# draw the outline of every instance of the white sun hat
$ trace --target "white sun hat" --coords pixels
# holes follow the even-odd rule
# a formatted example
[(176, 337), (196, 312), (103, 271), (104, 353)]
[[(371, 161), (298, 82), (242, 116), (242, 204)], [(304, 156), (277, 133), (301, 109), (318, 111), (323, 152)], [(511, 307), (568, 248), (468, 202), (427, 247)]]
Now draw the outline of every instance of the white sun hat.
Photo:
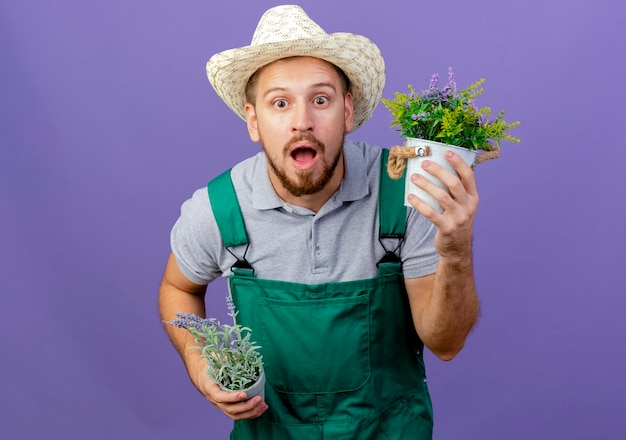
[(208, 78), (216, 92), (235, 113), (245, 120), (245, 88), (251, 76), (262, 67), (276, 60), (296, 56), (308, 56), (318, 58), (329, 62), (340, 68), (350, 80), (355, 114), (352, 132), (369, 119), (381, 98), (385, 82), (385, 70), (384, 61), (378, 47), (366, 37), (350, 33), (327, 33), (318, 25), (297, 5), (282, 5), (267, 10), (261, 18), (255, 31), (250, 46), (227, 50), (211, 57), (206, 66)]

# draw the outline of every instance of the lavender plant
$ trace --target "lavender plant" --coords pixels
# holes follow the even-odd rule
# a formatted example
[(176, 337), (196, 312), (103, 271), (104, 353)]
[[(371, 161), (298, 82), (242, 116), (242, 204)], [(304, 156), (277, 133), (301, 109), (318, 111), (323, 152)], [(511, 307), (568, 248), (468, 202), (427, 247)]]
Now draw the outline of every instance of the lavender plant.
[(419, 93), (409, 84), (409, 94), (396, 92), (393, 99), (382, 99), (382, 103), (389, 109), (393, 117), (391, 127), (397, 127), (402, 136), (429, 140), (462, 147), (472, 150), (492, 150), (501, 146), (501, 141), (521, 142), (516, 138), (509, 135), (508, 131), (521, 124), (518, 122), (508, 123), (503, 119), (504, 111), (500, 111), (494, 120), (489, 120), (492, 113), (489, 107), (477, 107), (476, 98), (484, 92), (483, 85), (485, 79), (481, 79), (463, 90), (458, 91), (452, 66), (448, 70), (448, 84), (442, 88), (438, 88), (439, 74), (433, 74), (428, 89)]
[(240, 325), (236, 323), (236, 313), (231, 299), (227, 297), (230, 312), (227, 314), (233, 318), (233, 325), (223, 324), (215, 318), (203, 318), (193, 314), (183, 313), (175, 313), (177, 319), (165, 322), (175, 327), (184, 329), (194, 336), (196, 342), (201, 344), (193, 348), (201, 350), (202, 357), (206, 359), (207, 365), (207, 373), (212, 381), (222, 385), (226, 389), (234, 391), (244, 390), (254, 384), (260, 377), (263, 364), (263, 357), (258, 351), (261, 347), (251, 340), (251, 329)]

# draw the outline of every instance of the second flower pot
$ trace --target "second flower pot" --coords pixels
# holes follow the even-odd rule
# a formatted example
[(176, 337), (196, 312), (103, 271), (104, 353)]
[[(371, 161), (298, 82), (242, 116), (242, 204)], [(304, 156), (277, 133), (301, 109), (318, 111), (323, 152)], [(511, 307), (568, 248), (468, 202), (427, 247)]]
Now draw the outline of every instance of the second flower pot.
[(229, 389), (221, 384), (218, 384), (222, 390), (230, 392), (234, 392), (243, 391), (247, 393), (247, 400), (255, 396), (260, 395), (264, 401), (265, 397), (265, 387), (266, 379), (263, 367), (260, 372), (259, 379), (253, 384), (247, 388), (243, 390), (236, 390), (236, 391)]

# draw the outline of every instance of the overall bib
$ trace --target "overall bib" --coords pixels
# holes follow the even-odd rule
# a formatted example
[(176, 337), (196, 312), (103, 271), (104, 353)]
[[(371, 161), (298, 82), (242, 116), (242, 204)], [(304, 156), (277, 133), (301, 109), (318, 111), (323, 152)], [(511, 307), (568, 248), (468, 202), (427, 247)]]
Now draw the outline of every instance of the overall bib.
[[(238, 259), (229, 280), (229, 289), (238, 311), (237, 322), (252, 329), (252, 337), (262, 348), (266, 378), (265, 400), (270, 408), (259, 419), (236, 421), (230, 438), (234, 440), (266, 439), (271, 440), (408, 439), (423, 440), (432, 439), (432, 406), (426, 383), (422, 351), (423, 346), (414, 329), (399, 259), (392, 250), (378, 263), (378, 275), (370, 279), (312, 285), (261, 279), (254, 276), (254, 270), (243, 257)], [(228, 171), (209, 183), (209, 195), (218, 226), (226, 247), (247, 244), (247, 233)], [(381, 165), (381, 186), (379, 200), (380, 237), (403, 239), (406, 223), (406, 209), (402, 203), (403, 179), (394, 182), (386, 174), (387, 150), (383, 150)]]

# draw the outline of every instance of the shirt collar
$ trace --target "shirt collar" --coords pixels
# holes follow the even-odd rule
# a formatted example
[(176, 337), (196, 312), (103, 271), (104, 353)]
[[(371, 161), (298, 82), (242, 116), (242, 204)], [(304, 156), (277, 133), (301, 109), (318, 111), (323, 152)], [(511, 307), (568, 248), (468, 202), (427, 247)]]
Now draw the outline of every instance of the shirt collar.
[[(337, 202), (346, 202), (358, 200), (366, 196), (369, 192), (367, 180), (366, 163), (360, 147), (351, 141), (345, 139), (343, 148), (345, 169), (344, 176), (340, 187), (336, 193), (332, 198)], [(275, 192), (269, 178), (267, 160), (264, 153), (262, 152), (257, 155), (257, 159), (254, 167), (252, 183), (253, 183), (252, 192), (253, 207), (260, 210), (273, 209), (282, 207), (286, 204)]]

